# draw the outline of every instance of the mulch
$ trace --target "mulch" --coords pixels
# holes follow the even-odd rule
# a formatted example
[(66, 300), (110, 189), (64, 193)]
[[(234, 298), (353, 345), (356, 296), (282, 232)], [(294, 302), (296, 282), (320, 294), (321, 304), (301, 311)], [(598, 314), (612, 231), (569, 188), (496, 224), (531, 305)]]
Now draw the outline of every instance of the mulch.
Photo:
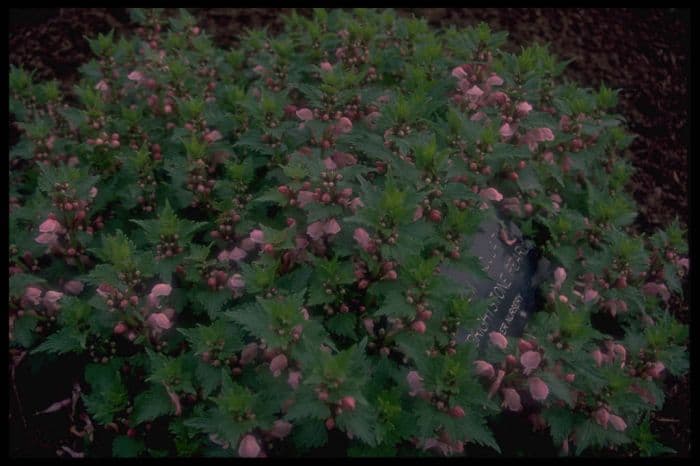
[[(565, 72), (565, 77), (584, 86), (596, 88), (602, 83), (620, 90), (618, 112), (626, 118), (629, 130), (636, 136), (628, 152), (636, 172), (628, 188), (639, 205), (640, 214), (634, 226), (638, 232), (650, 233), (678, 218), (685, 228), (688, 224), (688, 183), (690, 40), (690, 11), (685, 9), (480, 8), (476, 9), (416, 8), (399, 10), (401, 14), (423, 16), (434, 26), (456, 25), (463, 26), (485, 21), (494, 30), (509, 30), (507, 50), (514, 51), (533, 42), (548, 42), (551, 50), (561, 59), (574, 59)], [(78, 67), (90, 59), (92, 54), (84, 38), (114, 29), (118, 33), (125, 33), (134, 28), (126, 11), (120, 8), (62, 9), (10, 9), (9, 63), (36, 70), (37, 79), (58, 79), (66, 92), (79, 79)], [(280, 32), (284, 10), (259, 8), (233, 9), (229, 8), (193, 9), (201, 26), (211, 34), (221, 47), (234, 46), (247, 28), (267, 27), (271, 33)], [(664, 444), (674, 448), (679, 456), (690, 456), (689, 386), (687, 377), (678, 379), (669, 377), (666, 381), (667, 402), (652, 421), (652, 431), (658, 434)], [(685, 324), (689, 321), (687, 301), (678, 301), (671, 310)], [(10, 121), (11, 145), (17, 134)], [(309, 14), (309, 9), (299, 9), (300, 14)]]

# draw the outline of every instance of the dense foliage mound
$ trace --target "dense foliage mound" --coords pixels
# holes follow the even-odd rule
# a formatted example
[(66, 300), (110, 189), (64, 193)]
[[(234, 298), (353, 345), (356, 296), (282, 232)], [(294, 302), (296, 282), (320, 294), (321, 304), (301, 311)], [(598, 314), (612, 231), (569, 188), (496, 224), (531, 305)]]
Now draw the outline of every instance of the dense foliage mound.
[[(328, 444), (327, 455), (468, 455), (471, 443), (501, 450), (488, 424), (501, 415), (526, 419), (565, 455), (614, 446), (622, 453), (648, 455), (666, 452), (649, 431), (649, 414), (663, 405), (662, 378), (687, 372), (687, 330), (668, 314), (668, 301), (678, 295), (688, 268), (686, 233), (676, 224), (649, 237), (629, 233), (637, 208), (625, 188), (633, 170), (622, 154), (631, 140), (615, 113), (616, 91), (603, 87), (596, 91), (557, 81), (565, 66), (538, 44), (513, 55), (499, 51), (507, 33), (492, 33), (486, 25), (434, 32), (420, 19), (399, 19), (390, 11), (316, 11), (311, 19), (291, 13), (280, 37), (252, 30), (235, 50), (218, 50), (186, 11), (167, 19), (161, 11), (133, 10), (139, 37), (99, 36), (89, 42), (97, 58), (84, 66), (73, 95), (62, 96), (57, 82), (36, 83), (24, 69), (10, 69), (10, 108), (23, 132), (19, 143), (10, 150), (10, 338), (12, 365), (32, 364), (39, 386), (43, 368), (71, 355), (85, 365), (73, 391), (38, 415), (61, 412), (70, 419), (74, 443), (61, 449), (66, 455), (89, 456), (99, 433), (110, 432), (114, 456), (245, 456), (307, 455)], [(441, 264), (479, 275), (480, 263), (469, 251), (470, 238), (483, 222), (492, 217), (512, 219), (555, 267), (540, 289), (545, 300), (520, 339), (491, 332), (486, 350), (456, 342), (456, 330), (477, 325), (489, 303), (439, 271)]]

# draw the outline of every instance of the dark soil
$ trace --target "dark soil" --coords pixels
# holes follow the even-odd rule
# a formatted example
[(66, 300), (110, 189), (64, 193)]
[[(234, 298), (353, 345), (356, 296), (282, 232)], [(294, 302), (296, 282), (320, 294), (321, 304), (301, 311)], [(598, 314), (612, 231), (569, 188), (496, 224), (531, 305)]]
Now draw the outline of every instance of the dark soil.
[[(432, 25), (469, 25), (484, 21), (494, 30), (506, 30), (510, 33), (507, 49), (513, 51), (533, 42), (549, 42), (551, 51), (563, 59), (574, 59), (565, 72), (565, 77), (595, 89), (602, 83), (621, 90), (618, 110), (627, 120), (629, 128), (637, 136), (629, 149), (630, 159), (637, 171), (629, 187), (639, 205), (640, 214), (634, 227), (639, 231), (650, 233), (677, 218), (685, 228), (688, 224), (688, 156), (689, 138), (688, 109), (690, 65), (690, 11), (681, 9), (584, 9), (577, 8), (541, 9), (489, 8), (469, 9), (400, 9), (401, 13), (426, 17)], [(63, 9), (10, 9), (9, 53), (10, 63), (37, 70), (37, 79), (58, 79), (66, 92), (78, 79), (78, 67), (92, 56), (84, 36), (93, 37), (114, 28), (118, 34), (134, 28), (126, 11), (119, 8)], [(267, 26), (271, 33), (280, 32), (284, 10), (259, 8), (241, 9), (218, 8), (198, 9), (190, 10), (221, 47), (234, 46), (246, 29)], [(664, 444), (674, 448), (679, 456), (690, 456), (689, 378), (670, 378), (666, 380), (667, 401), (652, 421), (652, 429)], [(70, 386), (62, 388), (56, 399), (42, 398), (43, 406), (32, 396), (23, 399), (32, 437), (20, 434), (12, 438), (12, 456), (53, 456), (61, 433), (47, 433), (48, 425), (39, 425), (30, 410), (44, 408), (54, 401), (70, 395)], [(671, 311), (686, 324), (689, 320), (687, 301), (675, 301)], [(11, 402), (12, 433), (24, 431), (15, 402)], [(517, 456), (517, 445), (508, 448), (502, 445)], [(17, 136), (11, 127), (11, 143)], [(32, 380), (30, 375), (24, 374), (24, 381)], [(308, 9), (300, 9), (300, 14), (308, 14)]]

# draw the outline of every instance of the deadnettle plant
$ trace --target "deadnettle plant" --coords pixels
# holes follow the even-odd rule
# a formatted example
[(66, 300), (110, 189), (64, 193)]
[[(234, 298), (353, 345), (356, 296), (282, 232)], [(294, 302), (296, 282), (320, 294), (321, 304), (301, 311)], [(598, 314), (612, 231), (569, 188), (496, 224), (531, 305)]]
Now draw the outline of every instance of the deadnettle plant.
[[(517, 55), (500, 50), (507, 36), (484, 25), (435, 32), (424, 19), (399, 17), (393, 11), (316, 9), (309, 15), (286, 13), (281, 34), (247, 30), (233, 47), (221, 48), (187, 11), (134, 9), (131, 14), (138, 27), (134, 36), (101, 35), (88, 41), (95, 58), (84, 65), (72, 95), (62, 95), (57, 82), (37, 83), (32, 73), (12, 66), (9, 73), (10, 109), (21, 136), (10, 150), (9, 263), (9, 324), (12, 374), (19, 364), (31, 365), (38, 384), (47, 365), (86, 360), (71, 383), (46, 383), (48, 411), (70, 422), (60, 455), (101, 456), (106, 440), (114, 456), (219, 456), (248, 458), (321, 454), (363, 456), (470, 455), (475, 445), (499, 450), (504, 443), (488, 425), (521, 416), (563, 456), (612, 448), (623, 456), (665, 451), (648, 430), (649, 415), (664, 406), (663, 380), (687, 373), (687, 327), (672, 318), (668, 307), (681, 297), (690, 266), (685, 235), (678, 222), (647, 237), (630, 232), (637, 210), (625, 186), (633, 171), (623, 155), (631, 140), (614, 111), (618, 92), (602, 86), (595, 91), (560, 82), (564, 65), (542, 45), (523, 47)], [(440, 273), (443, 266), (479, 274), (479, 255), (471, 250), (473, 235), (484, 220), (513, 221), (552, 266), (540, 286), (543, 299), (521, 338), (488, 328), (481, 347), (460, 341), (461, 329), (479, 326), (489, 304), (463, 283)], [(494, 238), (512, 251), (519, 240), (504, 228)]]

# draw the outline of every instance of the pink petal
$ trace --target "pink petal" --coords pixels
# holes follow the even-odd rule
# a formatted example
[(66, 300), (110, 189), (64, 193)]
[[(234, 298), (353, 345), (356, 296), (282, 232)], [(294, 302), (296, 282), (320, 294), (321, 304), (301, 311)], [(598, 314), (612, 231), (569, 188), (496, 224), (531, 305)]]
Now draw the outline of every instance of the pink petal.
[(561, 287), (561, 286), (564, 282), (566, 280), (567, 276), (566, 270), (562, 267), (559, 267), (555, 269), (554, 274), (555, 282), (554, 284), (557, 289)]
[(516, 106), (517, 113), (521, 116), (526, 116), (533, 108), (528, 102), (524, 101), (523, 102), (519, 102)]
[(484, 199), (499, 202), (503, 199), (503, 195), (497, 190), (494, 188), (490, 187), (485, 189), (484, 189), (478, 194)]
[(357, 163), (357, 159), (352, 154), (341, 152), (335, 152), (332, 157), (333, 161), (334, 161), (338, 168), (344, 168), (348, 166), (352, 166)]
[(303, 108), (296, 111), (296, 116), (300, 119), (304, 121), (309, 121), (313, 119), (313, 113), (310, 109), (306, 108)]
[(478, 98), (484, 94), (484, 91), (479, 88), (479, 87), (475, 85), (468, 90), (466, 91), (466, 95), (473, 101), (478, 99)]
[(275, 438), (282, 439), (289, 435), (293, 427), (291, 423), (287, 421), (279, 419), (274, 422), (272, 430), (270, 431), (270, 435)]
[(296, 390), (299, 386), (301, 378), (301, 372), (299, 371), (290, 371), (289, 374), (287, 382), (293, 390)]
[(520, 396), (516, 390), (512, 388), (503, 388), (503, 395), (504, 399), (503, 402), (503, 406), (512, 411), (518, 412), (522, 410), (521, 400)]
[(451, 75), (456, 78), (459, 79), (463, 79), (467, 77), (468, 76), (467, 74), (461, 66), (457, 66), (452, 70)]
[(489, 339), (492, 344), (503, 350), (507, 347), (508, 343), (506, 337), (500, 333), (495, 331), (490, 333), (489, 334)]
[(278, 377), (285, 368), (287, 367), (288, 363), (286, 356), (284, 354), (280, 354), (272, 359), (270, 363), (270, 370), (273, 374), (274, 377)]
[(602, 426), (602, 427), (607, 428), (608, 423), (610, 416), (610, 414), (607, 409), (603, 408), (600, 408), (592, 414), (596, 422), (597, 423)]
[(346, 117), (341, 117), (339, 120), (337, 127), (338, 131), (342, 133), (349, 133), (352, 129), (353, 125), (351, 120)]
[(490, 86), (499, 86), (503, 84), (504, 82), (502, 78), (495, 74), (493, 74), (487, 79), (486, 83)]
[(149, 316), (148, 321), (149, 325), (155, 329), (161, 329), (165, 330), (169, 329), (172, 325), (172, 323), (165, 313), (154, 313)]
[(358, 243), (362, 249), (368, 252), (372, 249), (373, 244), (367, 231), (362, 228), (357, 228), (354, 233), (353, 237)]
[(620, 417), (616, 415), (610, 413), (609, 417), (609, 421), (615, 430), (619, 431), (623, 431), (625, 430), (627, 426), (624, 420)]
[(228, 279), (227, 284), (228, 288), (234, 291), (239, 290), (245, 288), (245, 282), (243, 278), (240, 274), (234, 274)]
[(546, 383), (537, 377), (532, 377), (528, 379), (528, 383), (529, 389), (533, 399), (541, 401), (546, 399), (549, 393), (549, 389)]
[(213, 142), (220, 140), (224, 137), (222, 135), (218, 130), (214, 130), (205, 134), (204, 139), (205, 141), (210, 143)]
[(130, 80), (135, 81), (139, 81), (143, 80), (144, 76), (142, 72), (135, 70), (128, 74), (127, 78)]
[(306, 233), (310, 237), (314, 240), (318, 240), (323, 237), (324, 231), (324, 224), (320, 221), (316, 221), (309, 225), (308, 225)]
[(484, 112), (480, 111), (479, 111), (470, 117), (471, 122), (472, 121), (479, 121), (483, 119), (487, 116)]
[(247, 434), (241, 441), (238, 451), (239, 456), (245, 458), (257, 458), (261, 451), (261, 449), (256, 439), (253, 435)]
[(44, 244), (47, 245), (52, 244), (56, 242), (58, 238), (56, 234), (52, 233), (42, 233), (35, 238), (35, 241), (40, 244)]
[(306, 205), (314, 201), (314, 193), (310, 191), (303, 191), (303, 190), (298, 192), (297, 199), (298, 205), (303, 208)]
[(39, 305), (41, 296), (42, 294), (42, 290), (36, 287), (31, 286), (26, 288), (23, 297), (34, 305)]
[(228, 256), (230, 260), (239, 261), (243, 259), (247, 256), (247, 252), (244, 250), (238, 247), (233, 247), (235, 248), (231, 251), (230, 251)]
[(337, 166), (335, 162), (329, 157), (325, 157), (327, 158), (323, 159), (324, 167), (328, 170), (333, 170), (337, 168)]
[(477, 375), (487, 377), (489, 380), (495, 376), (495, 370), (492, 364), (482, 360), (478, 360), (473, 362), (476, 366), (476, 371)]
[(410, 389), (409, 396), (415, 396), (419, 392), (423, 390), (422, 383), (423, 379), (417, 371), (410, 371), (407, 375), (406, 379), (408, 383)]
[(241, 365), (245, 365), (249, 363), (254, 360), (257, 356), (258, 351), (258, 347), (257, 343), (253, 342), (244, 347), (241, 353), (241, 357), (240, 359)]
[(325, 61), (323, 62), (321, 62), (320, 66), (321, 70), (327, 72), (332, 71), (333, 67), (329, 62)]
[(514, 132), (510, 125), (508, 123), (504, 123), (499, 130), (499, 134), (504, 138), (509, 138), (513, 136)]
[(250, 238), (253, 242), (257, 244), (261, 244), (265, 242), (264, 234), (262, 230), (256, 229), (252, 230), (250, 234)]
[(324, 226), (324, 232), (329, 235), (334, 235), (340, 232), (341, 228), (340, 224), (334, 219), (329, 219)]
[(533, 351), (527, 351), (521, 355), (520, 360), (521, 363), (525, 369), (524, 373), (527, 375), (537, 368), (541, 361), (541, 356), (539, 352)]

